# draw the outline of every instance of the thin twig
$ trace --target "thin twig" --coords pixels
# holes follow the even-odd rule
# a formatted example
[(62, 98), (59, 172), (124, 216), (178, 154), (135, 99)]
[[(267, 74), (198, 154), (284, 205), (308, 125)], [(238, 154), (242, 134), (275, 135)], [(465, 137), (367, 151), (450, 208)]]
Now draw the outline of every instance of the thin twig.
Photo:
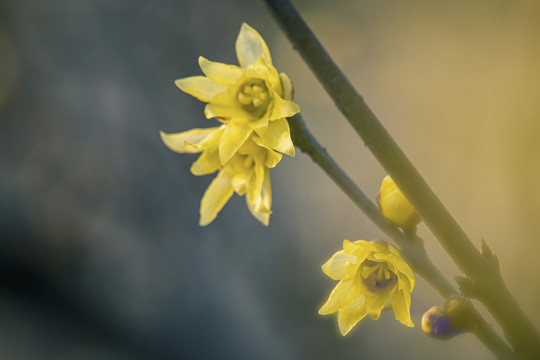
[[(339, 166), (308, 130), (301, 116), (297, 114), (289, 119), (292, 139), (295, 145), (310, 156), (323, 170), (366, 215), (374, 224), (399, 245), (401, 254), (414, 271), (423, 278), (445, 299), (458, 292), (448, 281), (431, 261), (424, 247), (422, 240), (413, 234), (405, 234), (395, 227), (389, 224), (375, 205)], [(492, 329), (478, 313), (478, 324), (474, 333), (487, 348), (499, 359), (515, 359), (515, 354), (499, 335)]]
[(494, 274), (495, 267), (481, 254), (389, 134), (348, 80), (330, 57), (289, 0), (264, 0), (277, 21), (295, 48), (300, 54), (317, 77), (337, 106), (364, 141), (366, 145), (416, 209), (426, 225), (433, 233), (457, 265), (477, 286), (478, 298), (493, 315), (503, 329), (508, 340), (519, 354), (525, 358), (540, 359), (540, 335), (517, 303), (505, 284), (500, 273)]

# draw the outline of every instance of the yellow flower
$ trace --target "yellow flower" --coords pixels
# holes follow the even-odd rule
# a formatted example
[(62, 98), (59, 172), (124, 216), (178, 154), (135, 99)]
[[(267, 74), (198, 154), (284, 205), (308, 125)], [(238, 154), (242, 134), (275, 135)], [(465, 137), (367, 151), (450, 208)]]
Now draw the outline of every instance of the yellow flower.
[(346, 335), (355, 325), (367, 315), (376, 320), (385, 306), (389, 301), (394, 311), (396, 319), (407, 326), (414, 326), (410, 316), (411, 292), (415, 283), (415, 278), (411, 269), (400, 255), (396, 248), (389, 244), (379, 240), (370, 242), (363, 240), (352, 242), (344, 240), (343, 249), (334, 254), (322, 267), (323, 272), (331, 278), (340, 281), (331, 293), (327, 301), (319, 310), (319, 314), (324, 315), (338, 312), (338, 323), (342, 335)]
[(222, 165), (226, 164), (250, 136), (254, 132), (258, 135), (262, 144), (268, 148), (291, 156), (295, 155), (294, 148), (291, 140), (289, 126), (286, 118), (299, 112), (299, 106), (292, 101), (294, 91), (290, 80), (284, 72), (279, 74), (273, 65), (267, 45), (257, 31), (244, 23), (242, 26), (236, 42), (236, 53), (240, 66), (231, 65), (209, 61), (203, 57), (199, 57), (199, 64), (205, 76), (193, 76), (177, 80), (176, 85), (183, 91), (206, 103), (205, 114), (207, 118), (215, 118), (227, 124), (218, 146), (218, 155)]
[(277, 165), (283, 155), (262, 146), (262, 141), (255, 135), (249, 138), (229, 161), (224, 166), (220, 161), (218, 153), (219, 144), (226, 131), (226, 124), (219, 127), (200, 129), (193, 129), (182, 133), (168, 134), (161, 132), (162, 139), (166, 146), (175, 152), (184, 153), (202, 153), (192, 166), (190, 171), (195, 175), (204, 175), (219, 171), (217, 176), (211, 183), (202, 198), (200, 210), (200, 225), (204, 226), (213, 221), (235, 191), (240, 196), (245, 194), (247, 206), (254, 217), (264, 224), (268, 226), (271, 203), (271, 190), (269, 170)]
[(417, 225), (422, 220), (410, 203), (391, 178), (387, 175), (382, 182), (379, 194), (377, 198), (377, 202), (381, 211), (385, 218), (395, 225), (402, 227), (408, 227)]

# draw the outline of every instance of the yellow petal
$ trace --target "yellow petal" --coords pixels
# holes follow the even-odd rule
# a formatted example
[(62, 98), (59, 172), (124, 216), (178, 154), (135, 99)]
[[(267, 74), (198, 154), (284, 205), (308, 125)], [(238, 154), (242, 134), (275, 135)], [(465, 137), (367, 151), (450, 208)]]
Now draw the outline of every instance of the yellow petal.
[[(271, 193), (270, 174), (269, 169), (266, 169), (265, 178), (262, 188), (262, 200), (265, 206), (265, 208), (270, 209), (271, 207)], [(260, 221), (263, 225), (268, 226), (269, 222), (270, 212), (261, 212), (256, 210), (252, 205), (250, 200), (248, 196), (246, 196), (246, 203), (250, 211), (255, 218)]]
[(406, 326), (413, 327), (414, 325), (411, 318), (410, 313), (411, 296), (409, 292), (403, 291), (397, 291), (392, 295), (391, 301), (395, 316), (395, 318)]
[(219, 144), (219, 156), (220, 160), (223, 165), (229, 161), (236, 153), (249, 137), (252, 132), (250, 128), (241, 123), (237, 122), (232, 119), (227, 125), (224, 131)]
[(299, 106), (295, 103), (291, 101), (282, 99), (281, 97), (274, 92), (273, 97), (273, 104), (272, 111), (270, 115), (269, 120), (276, 120), (282, 118), (289, 117), (301, 111), (300, 110)]
[(354, 300), (351, 305), (350, 305), (338, 311), (338, 322), (340, 331), (343, 336), (347, 335), (348, 332), (361, 320), (368, 314), (365, 307), (365, 297), (359, 297)]
[(206, 106), (204, 111), (206, 118), (210, 119), (211, 118), (229, 119), (233, 117), (245, 117), (245, 112), (231, 100), (230, 96), (228, 92), (224, 92), (215, 96)]
[(344, 240), (343, 245), (344, 252), (350, 255), (357, 256), (357, 263), (359, 264), (365, 260), (371, 253), (372, 249), (369, 242), (362, 240), (355, 241), (354, 243), (348, 240)]
[(292, 83), (288, 76), (284, 73), (280, 73), (279, 75), (281, 82), (283, 90), (283, 99), (287, 100), (292, 101), (294, 96), (294, 92)]
[(267, 146), (269, 148), (288, 155), (294, 157), (295, 153), (294, 146), (291, 139), (289, 126), (288, 121), (284, 118), (269, 122), (267, 129), (261, 137), (262, 140)]
[(380, 191), (377, 200), (380, 209), (383, 215), (392, 223), (397, 226), (408, 227), (417, 225), (422, 220), (419, 216), (408, 200), (389, 176), (387, 176), (382, 180)]
[(231, 184), (231, 177), (228, 169), (223, 169), (218, 174), (214, 180), (213, 180), (204, 194), (201, 201), (200, 214), (200, 225), (205, 226), (214, 220), (219, 212), (224, 206), (233, 194), (234, 190)]
[(192, 164), (191, 169), (192, 174), (197, 175), (197, 176), (210, 174), (217, 171), (221, 168), (221, 164), (219, 159), (218, 150), (209, 151), (207, 150), (202, 153), (197, 160)]
[(199, 59), (199, 64), (203, 73), (211, 80), (219, 84), (224, 85), (228, 85), (236, 83), (240, 78), (243, 74), (243, 70), (239, 67), (234, 65), (230, 65), (217, 62), (210, 61), (205, 58), (201, 56)]
[(168, 134), (161, 131), (160, 133), (162, 140), (167, 147), (173, 151), (181, 153), (195, 153), (200, 152), (213, 145), (217, 145), (221, 131), (220, 127), (200, 129), (198, 128), (179, 133)]
[(249, 185), (249, 181), (252, 176), (252, 174), (248, 172), (243, 171), (241, 172), (236, 172), (233, 176), (232, 181), (232, 185), (234, 190), (237, 194), (241, 196), (245, 194), (247, 191)]
[(279, 162), (282, 158), (282, 154), (270, 149), (268, 145), (264, 142), (263, 142), (259, 136), (253, 136), (249, 139), (253, 140), (254, 143), (263, 148), (266, 149), (266, 158), (264, 161), (264, 165), (269, 168), (274, 168)]
[(268, 170), (263, 165), (256, 162), (254, 168), (254, 176), (251, 177), (248, 187), (247, 195), (249, 202), (255, 211), (260, 212), (266, 213), (270, 213), (270, 209), (265, 206), (267, 205), (263, 202), (262, 193), (263, 184), (265, 179), (265, 174)]
[(411, 290), (414, 288), (415, 284), (415, 278), (414, 273), (407, 263), (400, 257), (396, 257), (393, 263), (396, 267), (398, 271), (407, 277), (409, 281), (411, 286)]
[(279, 162), (282, 158), (282, 156), (281, 154), (269, 149), (267, 149), (267, 156), (265, 162), (265, 166), (269, 168), (274, 168)]
[(352, 303), (357, 294), (356, 295), (355, 289), (355, 285), (352, 279), (347, 279), (339, 282), (333, 290), (330, 295), (327, 301), (321, 308), (319, 311), (319, 314), (324, 315), (333, 313), (339, 310)]
[(283, 96), (283, 89), (281, 79), (277, 71), (271, 64), (266, 61), (265, 57), (261, 53), (254, 63), (245, 68), (245, 78), (257, 78), (266, 80), (267, 88), (274, 90), (279, 96)]
[(394, 287), (394, 290), (390, 289), (379, 294), (375, 293), (369, 293), (365, 294), (366, 298), (366, 308), (372, 318), (376, 320), (379, 316), (386, 303), (390, 300), (392, 296), (395, 292), (396, 287)]
[(268, 226), (269, 223), (270, 213), (265, 213), (256, 211), (252, 206), (247, 196), (246, 199), (246, 205), (247, 205), (250, 212), (257, 220), (263, 224), (263, 225)]
[(239, 63), (241, 67), (245, 68), (256, 61), (259, 55), (263, 54), (267, 62), (271, 65), (271, 55), (265, 42), (258, 32), (247, 24), (243, 23), (241, 27), (240, 32), (236, 41), (236, 52)]
[(201, 76), (194, 76), (176, 80), (175, 83), (181, 90), (191, 95), (204, 102), (208, 102), (215, 96), (220, 93), (227, 91), (227, 87), (219, 84), (205, 77)]
[(356, 263), (356, 257), (351, 255), (345, 254), (343, 250), (340, 250), (333, 255), (322, 267), (322, 270), (326, 275), (335, 280), (340, 280), (344, 279), (347, 275), (347, 271), (346, 266), (347, 263)]

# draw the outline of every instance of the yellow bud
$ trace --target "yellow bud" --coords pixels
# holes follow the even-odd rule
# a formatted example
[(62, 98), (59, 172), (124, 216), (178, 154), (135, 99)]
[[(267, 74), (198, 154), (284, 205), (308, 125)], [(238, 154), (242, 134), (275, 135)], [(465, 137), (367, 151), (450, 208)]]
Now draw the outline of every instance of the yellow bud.
[(400, 227), (409, 227), (417, 225), (421, 220), (421, 219), (415, 210), (391, 178), (387, 175), (382, 182), (379, 194), (377, 198), (377, 202), (382, 213), (385, 217), (388, 220), (393, 224)]

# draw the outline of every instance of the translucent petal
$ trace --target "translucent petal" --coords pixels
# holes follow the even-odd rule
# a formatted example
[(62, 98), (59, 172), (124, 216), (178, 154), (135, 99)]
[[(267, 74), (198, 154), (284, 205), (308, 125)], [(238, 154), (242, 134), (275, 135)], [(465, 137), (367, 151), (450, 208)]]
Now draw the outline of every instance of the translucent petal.
[(292, 101), (294, 96), (294, 92), (292, 83), (288, 76), (284, 73), (280, 73), (279, 75), (281, 82), (283, 90), (283, 99), (287, 100)]
[(348, 280), (343, 280), (338, 283), (331, 293), (327, 301), (321, 308), (319, 311), (319, 314), (324, 315), (333, 313), (339, 310), (352, 303), (352, 302), (356, 296), (355, 287), (354, 283), (352, 279), (346, 279)]
[(219, 84), (203, 76), (193, 76), (185, 78), (176, 80), (175, 83), (181, 90), (191, 95), (204, 102), (208, 102), (214, 97), (218, 94), (227, 91), (227, 87)]
[(380, 293), (376, 293), (370, 292), (365, 294), (366, 298), (366, 308), (372, 318), (376, 319), (379, 317), (374, 317), (373, 314), (380, 314), (385, 305), (391, 298), (396, 289), (397, 285), (395, 285), (387, 290)]
[(411, 318), (410, 313), (411, 296), (409, 292), (401, 291), (397, 291), (392, 295), (391, 301), (395, 316), (395, 318), (406, 326), (413, 327), (414, 325)]
[(246, 115), (239, 106), (237, 106), (235, 102), (232, 101), (228, 92), (224, 92), (217, 95), (213, 98), (210, 101), (206, 106), (204, 111), (205, 115), (208, 119), (213, 118), (225, 119), (229, 119), (233, 117), (242, 117)]
[(267, 151), (267, 156), (265, 162), (265, 166), (269, 168), (274, 168), (279, 162), (282, 158), (282, 154), (279, 153), (269, 149)]
[(285, 100), (280, 97), (274, 92), (273, 100), (273, 104), (272, 111), (269, 117), (269, 120), (277, 120), (277, 119), (289, 117), (301, 111), (300, 110), (299, 106), (295, 103), (289, 100)]
[(249, 137), (252, 131), (249, 127), (246, 126), (242, 123), (237, 122), (232, 119), (228, 124), (225, 129), (221, 137), (219, 145), (219, 157), (222, 165), (226, 164), (235, 154), (238, 150), (245, 142)]
[(356, 256), (358, 258), (357, 263), (360, 264), (371, 254), (372, 250), (369, 242), (362, 240), (355, 241), (354, 243), (344, 239), (343, 244), (343, 248), (345, 253)]
[(408, 278), (411, 286), (411, 290), (414, 288), (415, 284), (415, 278), (414, 273), (408, 264), (400, 257), (395, 256), (393, 264), (396, 266), (397, 270)]
[(347, 271), (346, 266), (347, 263), (356, 263), (356, 257), (351, 255), (345, 254), (343, 250), (340, 250), (333, 255), (322, 267), (322, 270), (326, 275), (335, 280), (340, 280), (344, 279), (347, 275)]
[(197, 160), (192, 164), (191, 169), (192, 174), (197, 175), (207, 175), (219, 170), (221, 168), (221, 164), (219, 159), (218, 150), (210, 151), (207, 150), (202, 153)]
[(290, 156), (295, 156), (295, 151), (293, 143), (291, 139), (289, 126), (288, 121), (284, 118), (269, 122), (267, 129), (261, 137), (264, 143), (267, 144), (268, 148), (272, 149)]
[(365, 298), (362, 296), (355, 299), (352, 304), (338, 311), (338, 322), (341, 334), (344, 336), (361, 320), (368, 314), (365, 307)]
[[(270, 209), (271, 207), (271, 194), (270, 173), (268, 168), (265, 172), (265, 177), (262, 188), (262, 200), (265, 206), (265, 208)], [(261, 212), (256, 210), (251, 204), (250, 200), (248, 196), (246, 196), (246, 201), (248, 208), (254, 217), (267, 227), (269, 223), (270, 212)]]
[(272, 199), (271, 183), (270, 178), (270, 169), (266, 168), (265, 171), (261, 194), (263, 203), (267, 209), (271, 209)]
[(212, 222), (233, 194), (234, 192), (231, 183), (232, 178), (227, 168), (219, 172), (215, 179), (213, 180), (204, 194), (201, 201), (200, 214), (200, 225), (204, 226)]
[(162, 140), (167, 147), (173, 151), (181, 153), (195, 153), (200, 152), (213, 145), (217, 145), (219, 138), (221, 127), (213, 127), (215, 128), (193, 129), (184, 132), (168, 134), (161, 131), (160, 133)]
[(239, 67), (234, 65), (230, 65), (211, 61), (201, 56), (199, 59), (199, 64), (203, 73), (211, 80), (219, 84), (224, 85), (228, 85), (236, 83), (243, 75), (243, 69)]
[(244, 172), (237, 172), (233, 175), (232, 184), (234, 190), (237, 194), (241, 196), (245, 194), (249, 186), (249, 181), (252, 176), (251, 172), (246, 172), (242, 171)]
[(402, 273), (398, 273), (398, 289), (406, 291), (411, 292), (413, 288), (409, 278), (403, 274)]
[(240, 32), (236, 41), (236, 53), (240, 66), (244, 68), (255, 62), (259, 55), (263, 54), (267, 62), (271, 65), (271, 55), (265, 42), (258, 32), (246, 23), (243, 23), (241, 27)]
[(265, 179), (265, 166), (255, 163), (255, 176), (251, 177), (248, 187), (247, 196), (251, 205), (255, 211), (260, 212), (266, 213), (270, 213), (270, 209), (265, 206), (267, 205), (263, 202), (262, 193), (263, 184)]
[(257, 220), (263, 224), (263, 225), (268, 226), (269, 223), (270, 213), (266, 213), (258, 212), (252, 207), (248, 197), (246, 197), (246, 203), (250, 212)]
[(283, 89), (281, 79), (277, 71), (271, 64), (266, 61), (264, 56), (260, 55), (253, 64), (249, 65), (245, 70), (245, 78), (257, 78), (266, 80), (267, 88), (271, 89), (275, 92), (280, 96), (284, 95), (283, 94)]

